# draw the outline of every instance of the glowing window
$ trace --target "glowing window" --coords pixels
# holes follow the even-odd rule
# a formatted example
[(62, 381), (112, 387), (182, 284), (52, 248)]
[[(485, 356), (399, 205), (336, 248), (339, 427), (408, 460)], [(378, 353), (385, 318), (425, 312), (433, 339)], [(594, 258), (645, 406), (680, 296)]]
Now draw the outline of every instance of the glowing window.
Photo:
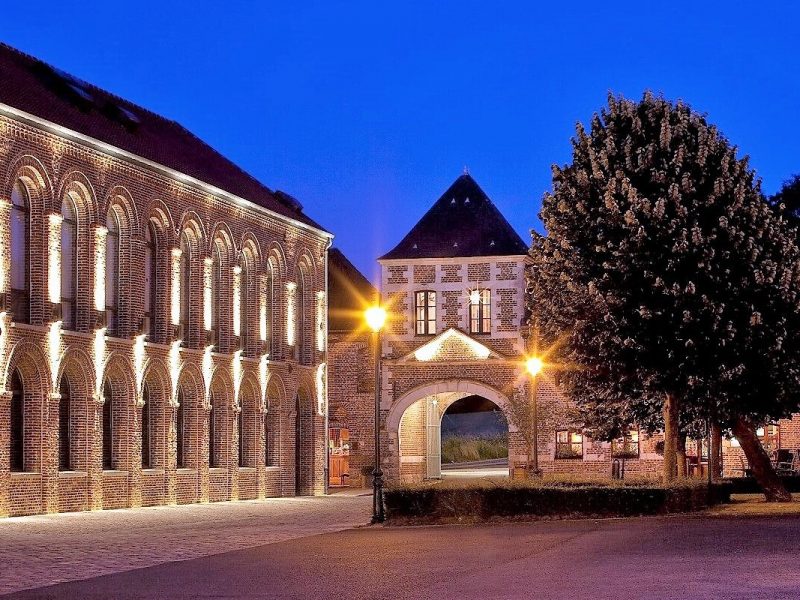
[(415, 330), (417, 335), (434, 335), (436, 332), (436, 292), (425, 290), (415, 292), (415, 314), (416, 328)]
[(583, 457), (583, 435), (580, 431), (571, 429), (559, 430), (556, 433), (556, 453), (555, 457), (559, 459), (577, 459)]
[(491, 332), (491, 290), (487, 289), (475, 290), (470, 294), (470, 332), (477, 334), (487, 334)]

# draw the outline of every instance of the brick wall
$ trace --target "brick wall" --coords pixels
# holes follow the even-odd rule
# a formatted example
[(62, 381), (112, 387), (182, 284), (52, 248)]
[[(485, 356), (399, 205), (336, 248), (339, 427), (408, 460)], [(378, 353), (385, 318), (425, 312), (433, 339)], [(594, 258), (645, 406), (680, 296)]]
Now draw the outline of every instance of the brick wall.
[[(29, 200), (29, 310), (6, 314), (0, 337), (0, 516), (284, 495), (323, 492), (324, 418), (318, 414), (314, 390), (316, 366), (327, 359), (315, 342), (315, 297), (325, 289), (326, 236), (253, 207), (235, 205), (200, 188), (29, 125), (0, 116), (0, 266), (4, 273), (0, 298), (9, 310), (9, 202), (14, 183), (22, 180)], [(77, 289), (74, 327), (60, 332), (50, 327), (61, 306), (49, 303), (50, 253), (60, 248), (60, 238), (52, 228), (68, 194), (77, 207)], [(102, 229), (111, 210), (120, 218), (117, 324), (111, 335), (96, 335), (106, 316), (95, 308), (96, 274), (105, 246)], [(208, 340), (203, 314), (206, 259), (212, 257), (216, 243), (223, 253), (217, 332), (213, 352), (203, 352)], [(11, 378), (16, 371), (24, 386), (25, 472), (10, 472)], [(182, 238), (189, 255), (189, 329), (180, 331), (172, 325), (173, 270)], [(143, 327), (145, 234), (149, 226), (155, 233), (155, 301), (146, 342), (137, 346), (135, 339)], [(65, 381), (69, 387), (71, 471), (58, 470), (60, 392)], [(224, 459), (219, 469), (208, 470), (208, 441), (211, 381), (222, 397), (216, 442)], [(248, 329), (235, 335), (233, 287), (240, 268), (249, 286), (244, 314)], [(113, 432), (111, 469), (103, 469), (103, 407), (111, 390)], [(151, 468), (142, 468), (142, 423), (145, 386), (149, 403)], [(185, 466), (177, 467), (178, 392), (183, 399)], [(302, 279), (304, 292), (296, 306), (296, 321), (290, 324), (285, 290)], [(238, 410), (243, 411), (247, 463), (238, 466)], [(235, 397), (234, 375), (251, 384), (251, 401)], [(260, 305), (268, 299), (268, 341), (260, 340)], [(260, 361), (264, 352), (269, 352), (268, 382), (261, 379)], [(304, 324), (293, 342), (303, 350), (296, 357), (287, 331)], [(298, 403), (302, 421), (299, 451), (295, 448)], [(265, 395), (270, 407), (266, 413), (260, 398)], [(237, 366), (234, 352), (241, 349), (241, 361)]]

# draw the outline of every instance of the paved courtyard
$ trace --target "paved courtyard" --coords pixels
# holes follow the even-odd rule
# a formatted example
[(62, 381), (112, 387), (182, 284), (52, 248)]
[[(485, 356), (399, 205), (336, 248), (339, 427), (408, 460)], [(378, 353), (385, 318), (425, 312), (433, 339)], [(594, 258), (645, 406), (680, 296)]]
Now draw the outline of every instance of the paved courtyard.
[(125, 599), (142, 598), (246, 598), (347, 599), (400, 598), (481, 600), (510, 598), (561, 599), (583, 598), (602, 599), (797, 599), (800, 588), (800, 567), (796, 540), (800, 538), (800, 518), (754, 518), (680, 517), (619, 520), (546, 522), (472, 526), (359, 528), (239, 550), (15, 594), (13, 598)]
[(355, 527), (367, 523), (371, 513), (371, 497), (350, 494), (325, 497), (308, 497), (93, 512), (0, 519), (0, 594), (67, 581), (82, 579), (170, 562), (191, 559)]

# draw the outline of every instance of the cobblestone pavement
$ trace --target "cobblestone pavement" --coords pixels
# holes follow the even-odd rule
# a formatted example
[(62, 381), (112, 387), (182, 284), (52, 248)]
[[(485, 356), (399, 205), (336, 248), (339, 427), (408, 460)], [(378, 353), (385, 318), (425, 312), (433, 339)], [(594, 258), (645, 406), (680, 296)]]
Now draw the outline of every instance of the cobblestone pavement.
[(371, 497), (350, 494), (321, 497), (287, 498), (208, 504), (102, 511), (0, 519), (0, 594), (155, 565), (162, 563), (196, 558), (360, 526), (368, 523), (371, 507)]

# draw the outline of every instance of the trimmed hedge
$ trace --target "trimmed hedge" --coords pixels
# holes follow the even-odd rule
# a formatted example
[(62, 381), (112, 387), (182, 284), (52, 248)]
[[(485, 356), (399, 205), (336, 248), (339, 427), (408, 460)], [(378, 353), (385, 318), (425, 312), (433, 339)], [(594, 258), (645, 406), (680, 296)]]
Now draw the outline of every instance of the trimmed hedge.
[(527, 485), (523, 483), (508, 482), (470, 485), (460, 487), (432, 484), (398, 486), (385, 490), (384, 498), (387, 517), (390, 521), (445, 522), (521, 517), (567, 518), (578, 517), (615, 517), (662, 514), (700, 510), (717, 503), (729, 501), (732, 487), (728, 484), (715, 484), (709, 488), (706, 484), (687, 482), (665, 487), (652, 484), (633, 485), (571, 484), (560, 483)]

